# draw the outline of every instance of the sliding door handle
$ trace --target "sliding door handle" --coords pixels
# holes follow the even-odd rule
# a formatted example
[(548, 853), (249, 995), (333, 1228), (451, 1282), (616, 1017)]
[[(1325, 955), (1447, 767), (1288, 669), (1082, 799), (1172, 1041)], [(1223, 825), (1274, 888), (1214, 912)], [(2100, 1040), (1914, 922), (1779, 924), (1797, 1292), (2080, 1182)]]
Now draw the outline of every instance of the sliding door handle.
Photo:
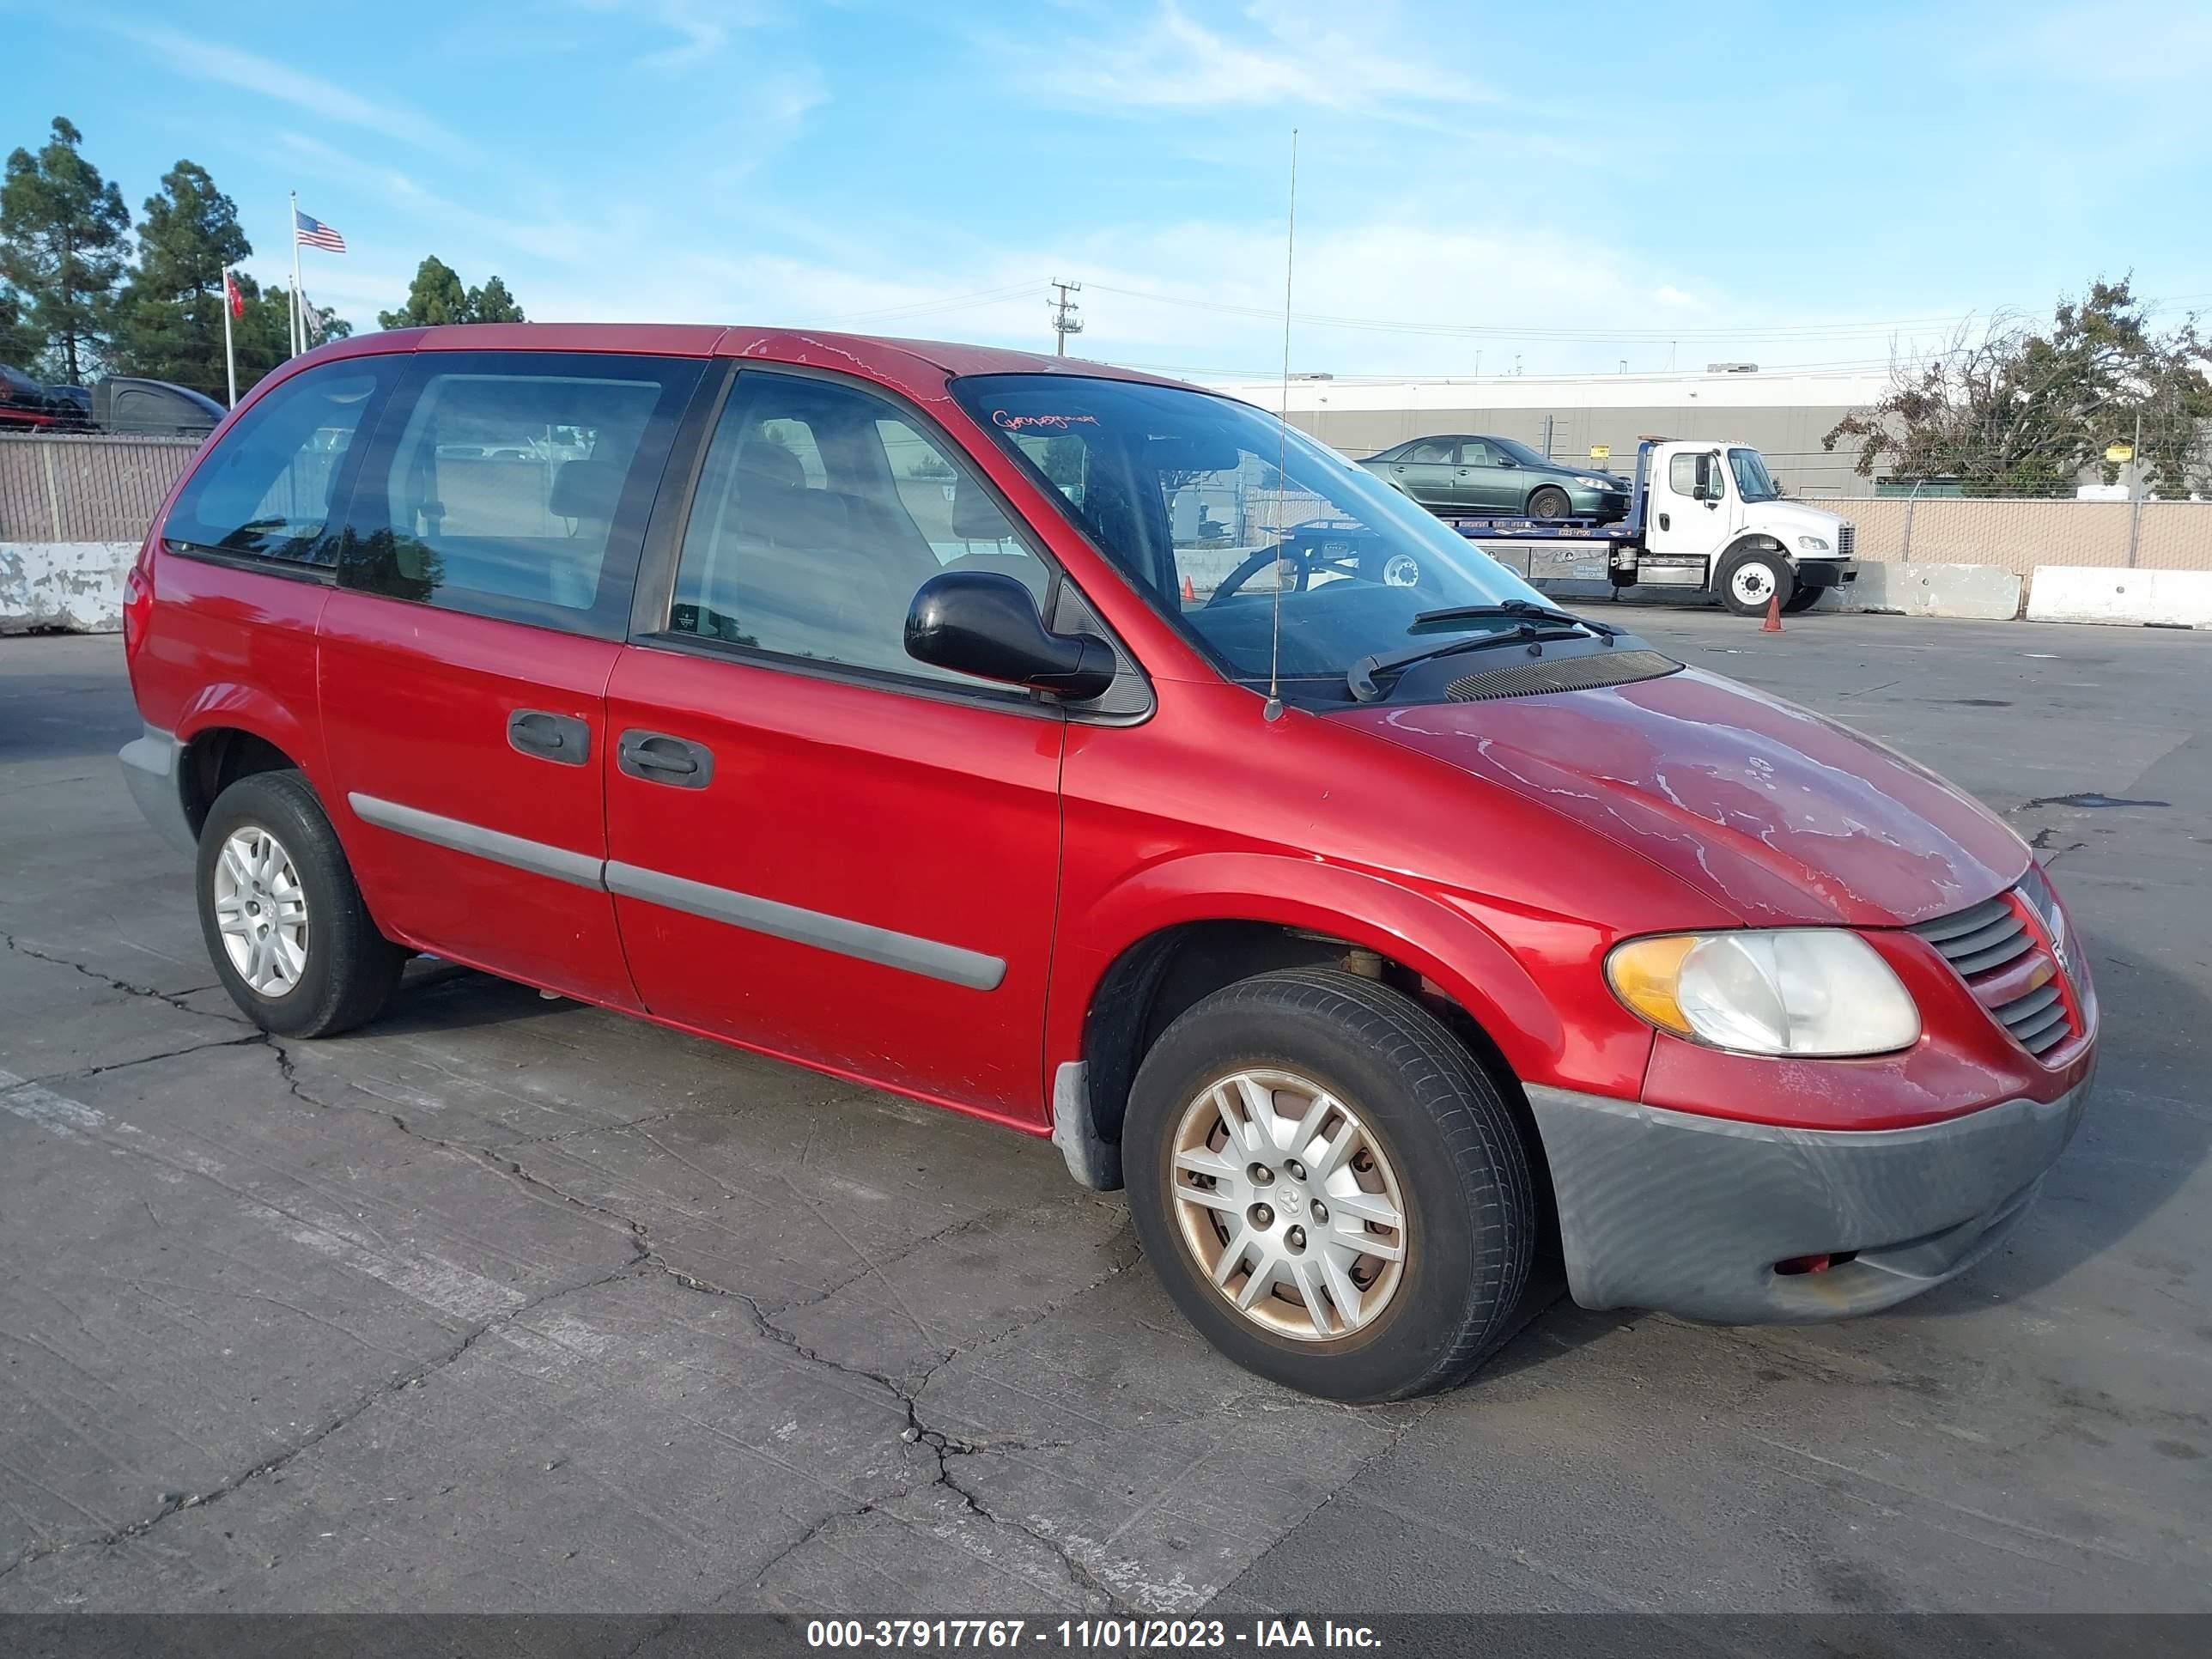
[(662, 733), (634, 729), (623, 732), (618, 743), (618, 767), (623, 773), (645, 781), (693, 789), (704, 788), (710, 781), (713, 770), (713, 752), (703, 745)]
[(507, 726), (508, 744), (520, 754), (570, 766), (584, 766), (590, 757), (590, 730), (585, 720), (536, 709), (519, 708), (509, 713)]

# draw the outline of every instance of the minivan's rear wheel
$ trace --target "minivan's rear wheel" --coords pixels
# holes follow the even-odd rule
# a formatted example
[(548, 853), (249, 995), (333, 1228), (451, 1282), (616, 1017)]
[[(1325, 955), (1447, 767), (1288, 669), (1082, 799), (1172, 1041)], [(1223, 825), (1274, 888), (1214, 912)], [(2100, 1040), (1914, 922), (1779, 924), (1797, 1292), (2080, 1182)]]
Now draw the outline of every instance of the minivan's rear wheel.
[(1764, 615), (1778, 593), (1786, 606), (1794, 594), (1796, 581), (1790, 568), (1780, 555), (1755, 548), (1731, 557), (1723, 565), (1717, 587), (1724, 607), (1737, 615)]
[(363, 1023), (380, 1011), (398, 981), (406, 954), (375, 930), (334, 832), (308, 784), (295, 771), (254, 774), (234, 782), (216, 799), (200, 832), (197, 886), (203, 929), (211, 959), (226, 991), (246, 1015), (263, 1029), (284, 1036), (308, 1037), (334, 1034)]
[(1530, 517), (1542, 520), (1557, 520), (1569, 517), (1571, 511), (1571, 501), (1566, 491), (1555, 486), (1545, 486), (1535, 490), (1529, 498), (1528, 509)]
[(1521, 1136), (1494, 1084), (1437, 1020), (1417, 1003), (1372, 981), (1331, 969), (1291, 969), (1242, 981), (1206, 998), (1176, 1020), (1146, 1054), (1133, 1086), (1122, 1141), (1133, 1218), (1143, 1247), (1181, 1310), (1227, 1356), (1252, 1370), (1305, 1392), (1355, 1402), (1401, 1398), (1447, 1387), (1462, 1378), (1504, 1339), (1528, 1275), (1535, 1224), (1532, 1181)]

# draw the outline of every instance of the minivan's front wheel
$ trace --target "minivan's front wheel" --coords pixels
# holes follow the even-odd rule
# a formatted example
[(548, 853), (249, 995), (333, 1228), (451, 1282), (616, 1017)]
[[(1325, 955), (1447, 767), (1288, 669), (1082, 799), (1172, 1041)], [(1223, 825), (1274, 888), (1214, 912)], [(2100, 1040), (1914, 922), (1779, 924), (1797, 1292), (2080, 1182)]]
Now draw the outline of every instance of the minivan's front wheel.
[(1205, 999), (1176, 1019), (1146, 1056), (1133, 1088), (1122, 1144), (1133, 1218), (1143, 1248), (1183, 1314), (1227, 1356), (1261, 1375), (1308, 1393), (1358, 1403), (1401, 1398), (1446, 1388), (1466, 1376), (1503, 1340), (1527, 1280), (1536, 1231), (1533, 1184), (1522, 1142), (1496, 1086), (1442, 1024), (1418, 1004), (1375, 981), (1332, 969), (1291, 969), (1243, 981)]
[(208, 950), (225, 989), (246, 1017), (264, 1030), (286, 1036), (316, 1037), (351, 1029), (380, 1012), (397, 983), (406, 954), (376, 931), (333, 830), (308, 784), (295, 772), (253, 774), (228, 786), (216, 800), (201, 830), (197, 871), (198, 902)]

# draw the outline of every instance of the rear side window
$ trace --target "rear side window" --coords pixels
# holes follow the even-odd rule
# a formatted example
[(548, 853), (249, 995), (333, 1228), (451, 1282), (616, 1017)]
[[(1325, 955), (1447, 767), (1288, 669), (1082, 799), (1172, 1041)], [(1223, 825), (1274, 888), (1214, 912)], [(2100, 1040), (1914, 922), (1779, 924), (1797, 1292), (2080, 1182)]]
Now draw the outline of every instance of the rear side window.
[(335, 500), (346, 459), (368, 418), (398, 374), (396, 359), (361, 359), (324, 365), (294, 376), (255, 402), (197, 465), (163, 526), (166, 538), (191, 547), (299, 565), (327, 567), (336, 562)]
[(418, 356), (403, 404), (385, 424), (395, 432), (370, 462), (355, 491), (341, 580), (348, 586), (455, 609), (586, 632), (617, 632), (627, 612), (641, 535), (680, 409), (700, 373), (696, 362), (595, 355), (469, 353)]

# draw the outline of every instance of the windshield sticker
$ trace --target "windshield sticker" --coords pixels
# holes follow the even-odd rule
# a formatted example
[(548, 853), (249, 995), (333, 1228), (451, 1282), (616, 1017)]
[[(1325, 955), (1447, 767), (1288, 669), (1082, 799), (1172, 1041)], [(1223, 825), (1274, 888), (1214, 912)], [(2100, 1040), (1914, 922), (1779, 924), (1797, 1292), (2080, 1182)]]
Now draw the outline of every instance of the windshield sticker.
[(1018, 415), (1002, 409), (992, 410), (990, 420), (994, 426), (1011, 432), (1035, 429), (1063, 431), (1073, 424), (1098, 425), (1097, 417), (1092, 414), (1044, 414)]

